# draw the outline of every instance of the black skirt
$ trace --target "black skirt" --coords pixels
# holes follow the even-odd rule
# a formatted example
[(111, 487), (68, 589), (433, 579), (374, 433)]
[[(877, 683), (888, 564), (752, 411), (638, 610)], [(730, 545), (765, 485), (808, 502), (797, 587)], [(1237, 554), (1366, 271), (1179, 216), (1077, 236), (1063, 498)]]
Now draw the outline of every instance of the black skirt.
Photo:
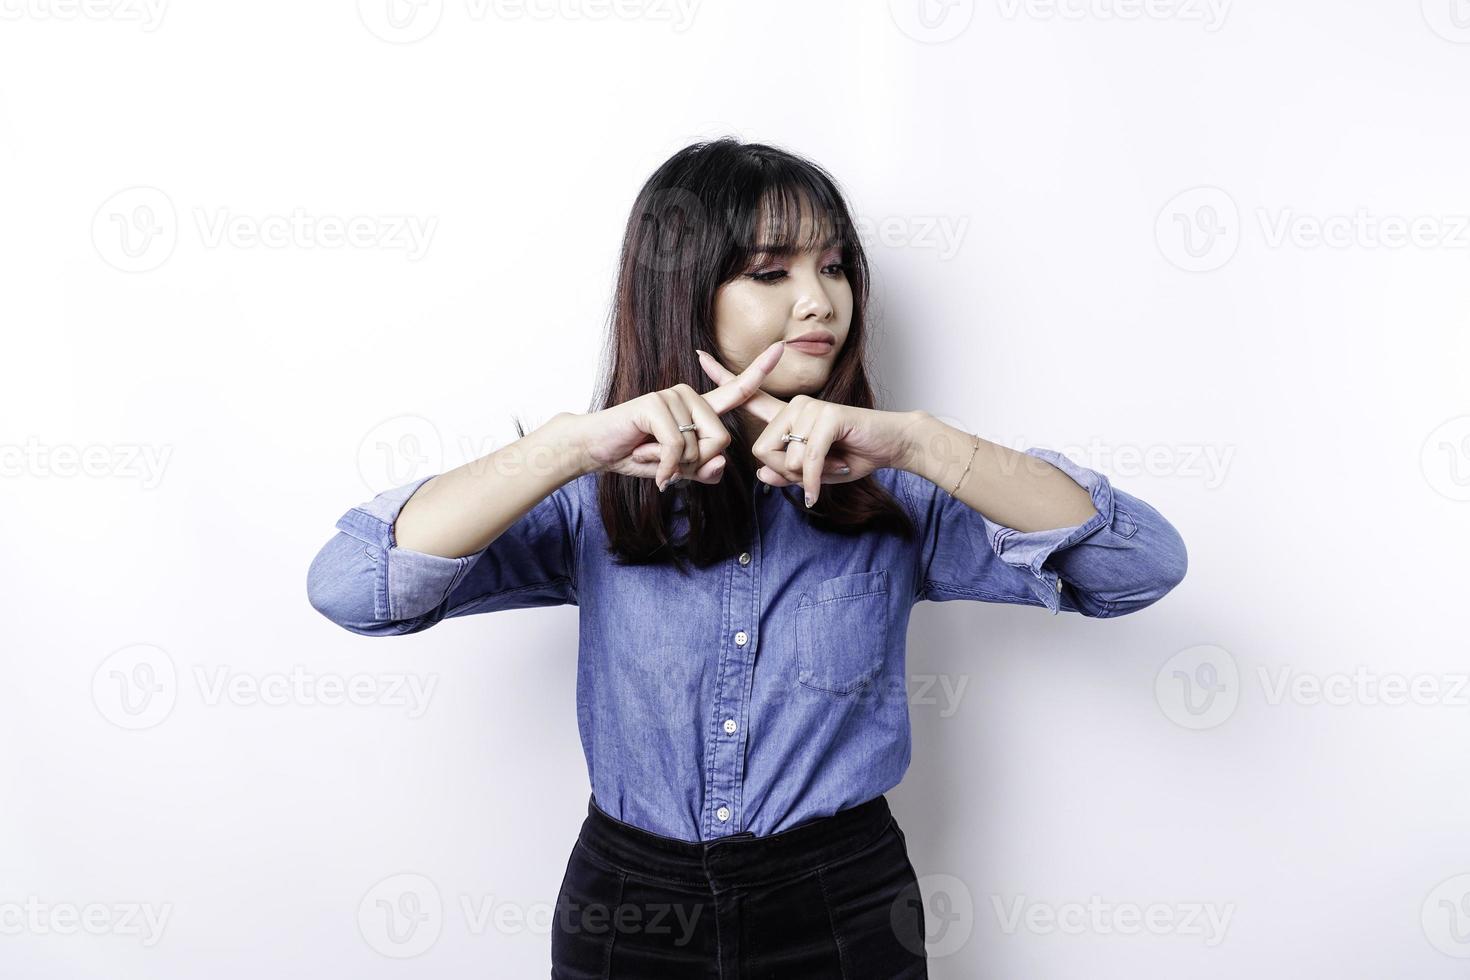
[(910, 980), (927, 977), (923, 904), (903, 834), (882, 795), (865, 803), (763, 838), (744, 833), (706, 842), (683, 841), (654, 834), (611, 817), (589, 799), (588, 813), (573, 849), (557, 899), (552, 934), (552, 980), (748, 980)]

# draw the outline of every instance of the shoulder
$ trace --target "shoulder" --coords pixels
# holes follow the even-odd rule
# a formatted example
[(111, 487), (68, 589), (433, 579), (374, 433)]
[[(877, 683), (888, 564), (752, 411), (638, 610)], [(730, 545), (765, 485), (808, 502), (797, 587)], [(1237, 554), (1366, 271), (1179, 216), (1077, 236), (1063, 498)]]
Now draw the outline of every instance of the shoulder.
[(597, 474), (591, 473), (576, 477), (555, 489), (548, 498), (561, 510), (568, 521), (575, 525), (580, 525), (584, 514), (597, 513)]

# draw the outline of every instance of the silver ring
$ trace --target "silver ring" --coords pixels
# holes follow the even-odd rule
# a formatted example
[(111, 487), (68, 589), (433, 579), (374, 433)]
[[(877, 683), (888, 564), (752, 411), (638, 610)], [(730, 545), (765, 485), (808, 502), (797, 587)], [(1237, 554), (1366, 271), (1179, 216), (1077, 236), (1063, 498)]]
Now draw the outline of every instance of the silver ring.
[(782, 436), (782, 442), (785, 443), (795, 442), (806, 443), (807, 441), (806, 437), (789, 433)]
[(697, 425), (692, 422), (688, 424), (682, 424), (678, 426), (678, 431), (681, 432), (691, 431), (697, 429)]

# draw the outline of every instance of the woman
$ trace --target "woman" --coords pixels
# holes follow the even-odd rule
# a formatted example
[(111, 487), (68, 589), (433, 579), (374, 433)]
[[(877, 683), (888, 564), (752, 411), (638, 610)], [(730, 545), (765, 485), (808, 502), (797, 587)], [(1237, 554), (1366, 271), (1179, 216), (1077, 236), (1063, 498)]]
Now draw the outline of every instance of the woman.
[(310, 568), (310, 601), (333, 622), (364, 636), (419, 632), (448, 617), (562, 603), (579, 605), (578, 721), (593, 793), (557, 899), (552, 945), (554, 978), (924, 978), (924, 915), (903, 835), (882, 794), (899, 783), (911, 759), (904, 648), (910, 610), (918, 599), (1021, 603), (1109, 618), (1152, 604), (1183, 578), (1187, 555), (1178, 533), (1154, 508), (1051, 450), (1013, 451), (950, 427), (925, 411), (878, 411), (865, 369), (867, 264), (847, 206), (832, 179), (816, 165), (776, 148), (727, 139), (687, 146), (659, 168), (642, 189), (627, 226), (611, 326), (610, 358), (593, 411), (561, 414), (488, 457), (380, 494), (346, 513)]

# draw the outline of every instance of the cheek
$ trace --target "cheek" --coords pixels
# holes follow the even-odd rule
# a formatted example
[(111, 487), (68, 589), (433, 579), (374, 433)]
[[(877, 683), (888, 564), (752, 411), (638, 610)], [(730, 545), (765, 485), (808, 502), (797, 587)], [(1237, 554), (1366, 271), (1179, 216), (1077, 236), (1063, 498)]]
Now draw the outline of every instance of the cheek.
[(770, 297), (761, 296), (759, 284), (743, 283), (731, 283), (724, 286), (717, 292), (714, 306), (716, 342), (727, 365), (736, 370), (743, 369), (757, 355), (769, 345), (783, 336), (785, 319), (780, 308)]

